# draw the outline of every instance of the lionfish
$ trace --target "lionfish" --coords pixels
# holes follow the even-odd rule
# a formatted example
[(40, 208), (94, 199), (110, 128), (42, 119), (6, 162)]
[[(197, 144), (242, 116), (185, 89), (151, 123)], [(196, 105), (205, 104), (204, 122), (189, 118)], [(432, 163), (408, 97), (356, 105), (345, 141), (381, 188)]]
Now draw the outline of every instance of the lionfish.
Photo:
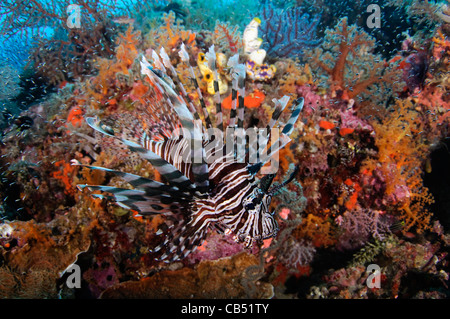
[[(268, 144), (270, 134), (266, 135), (266, 139), (245, 147), (244, 160), (237, 160), (235, 147), (226, 148), (225, 143), (216, 147), (207, 147), (220, 141), (215, 137), (205, 134), (206, 129), (213, 128), (223, 131), (224, 126), (217, 78), (216, 57), (213, 45), (206, 55), (207, 65), (213, 71), (216, 104), (215, 125), (213, 125), (194, 72), (189, 63), (189, 56), (183, 43), (179, 52), (182, 62), (187, 64), (201, 106), (202, 120), (163, 47), (159, 55), (153, 50), (153, 67), (142, 55), (141, 72), (147, 76), (156, 92), (164, 103), (163, 113), (167, 115), (170, 108), (179, 120), (169, 119), (172, 132), (161, 128), (158, 135), (148, 127), (134, 129), (134, 138), (125, 138), (96, 118), (86, 118), (87, 123), (96, 131), (119, 140), (131, 150), (150, 162), (163, 178), (164, 183), (132, 174), (96, 166), (82, 165), (91, 169), (113, 173), (129, 183), (134, 189), (121, 188), (99, 185), (77, 185), (81, 190), (86, 187), (92, 191), (98, 190), (111, 195), (91, 194), (95, 197), (111, 199), (124, 208), (139, 212), (140, 216), (162, 214), (166, 216), (165, 239), (151, 252), (158, 252), (160, 261), (171, 262), (183, 259), (201, 245), (209, 230), (213, 229), (223, 234), (233, 234), (236, 241), (244, 243), (246, 247), (277, 235), (278, 224), (269, 208), (273, 194), (293, 179), (294, 173), (285, 182), (269, 188), (276, 174), (266, 174), (258, 181), (256, 175), (271, 157), (256, 156), (254, 163), (249, 163), (249, 152), (267, 148), (267, 154), (274, 154), (288, 143), (296, 121), (303, 106), (303, 97), (295, 102), (289, 118), (279, 133), (276, 142)], [(232, 105), (227, 130), (244, 127), (245, 65), (239, 63), (237, 54), (227, 61), (232, 75)], [(274, 99), (275, 109), (266, 128), (268, 132), (273, 129), (290, 98), (285, 96), (280, 99)], [(241, 142), (246, 138), (234, 133), (234, 142)]]

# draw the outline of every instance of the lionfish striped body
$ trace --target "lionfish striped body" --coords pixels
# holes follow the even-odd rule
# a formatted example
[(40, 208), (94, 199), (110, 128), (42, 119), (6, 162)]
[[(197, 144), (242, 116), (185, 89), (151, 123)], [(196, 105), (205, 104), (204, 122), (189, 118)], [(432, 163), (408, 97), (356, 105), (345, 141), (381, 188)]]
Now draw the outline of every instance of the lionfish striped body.
[[(166, 104), (174, 111), (179, 120), (180, 127), (172, 123), (172, 132), (165, 131), (156, 137), (143, 129), (136, 130), (134, 139), (124, 138), (92, 117), (86, 122), (97, 131), (120, 140), (131, 150), (150, 162), (167, 183), (162, 183), (136, 175), (99, 167), (83, 165), (92, 169), (115, 173), (135, 188), (129, 189), (98, 185), (78, 185), (82, 189), (87, 186), (90, 190), (98, 190), (111, 194), (106, 196), (97, 194), (91, 195), (100, 198), (110, 198), (123, 207), (137, 211), (142, 215), (164, 214), (169, 227), (164, 240), (152, 252), (161, 251), (159, 259), (168, 262), (179, 260), (185, 257), (203, 242), (209, 230), (213, 228), (226, 234), (234, 234), (236, 241), (243, 242), (248, 246), (276, 235), (278, 228), (277, 223), (269, 208), (273, 191), (269, 187), (275, 175), (269, 174), (258, 180), (255, 176), (262, 166), (268, 162), (270, 157), (260, 158), (259, 151), (266, 149), (268, 155), (274, 154), (290, 141), (289, 136), (303, 106), (303, 98), (294, 106), (291, 116), (281, 131), (275, 143), (268, 144), (269, 137), (265, 140), (250, 144), (246, 148), (243, 160), (237, 160), (236, 149), (219, 143), (219, 137), (206, 134), (207, 129), (215, 128), (223, 132), (222, 113), (213, 46), (206, 55), (208, 65), (214, 74), (216, 113), (216, 124), (212, 124), (193, 70), (189, 65), (192, 80), (197, 90), (200, 101), (204, 123), (177, 76), (176, 72), (163, 48), (159, 55), (153, 51), (153, 67), (143, 57), (141, 63), (142, 73), (148, 76), (158, 94), (162, 96)], [(232, 71), (232, 108), (227, 129), (231, 129), (232, 141), (238, 143), (245, 142), (245, 137), (233, 132), (243, 128), (244, 119), (245, 73), (245, 65), (238, 63), (238, 54), (229, 59), (228, 65)], [(273, 129), (288, 101), (287, 96), (279, 100), (274, 99), (275, 109), (266, 129)], [(179, 54), (182, 61), (188, 63), (189, 58), (183, 44)], [(256, 150), (258, 155), (255, 162), (249, 163), (250, 153)], [(290, 181), (292, 177), (279, 187)], [(169, 71), (172, 77), (167, 76)]]

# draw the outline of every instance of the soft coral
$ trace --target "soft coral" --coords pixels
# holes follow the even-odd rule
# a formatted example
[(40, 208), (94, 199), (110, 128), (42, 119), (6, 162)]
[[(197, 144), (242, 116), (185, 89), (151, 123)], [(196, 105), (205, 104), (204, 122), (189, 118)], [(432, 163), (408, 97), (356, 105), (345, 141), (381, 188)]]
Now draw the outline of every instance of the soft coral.
[(65, 187), (65, 193), (68, 195), (74, 195), (75, 193), (75, 188), (72, 184), (73, 178), (76, 173), (77, 167), (78, 166), (74, 166), (69, 163), (68, 163), (63, 160), (61, 160), (54, 163), (55, 167), (60, 167), (60, 169), (51, 173), (51, 176), (62, 181)]
[(370, 48), (375, 47), (375, 40), (363, 31), (358, 29), (355, 25), (348, 25), (347, 18), (342, 18), (334, 30), (327, 30), (325, 40), (322, 45), (311, 52), (308, 57), (311, 61), (311, 66), (317, 66), (328, 75), (331, 86), (332, 95), (340, 95), (345, 99), (352, 99), (365, 91), (374, 84), (385, 82), (392, 82), (395, 70), (386, 68), (386, 63), (378, 57), (370, 52)]

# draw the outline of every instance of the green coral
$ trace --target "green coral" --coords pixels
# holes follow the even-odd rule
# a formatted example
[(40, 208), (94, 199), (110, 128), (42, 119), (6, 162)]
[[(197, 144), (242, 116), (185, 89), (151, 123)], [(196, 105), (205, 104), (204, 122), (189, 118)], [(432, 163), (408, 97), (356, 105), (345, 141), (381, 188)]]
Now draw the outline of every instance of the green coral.
[(356, 253), (354, 255), (352, 260), (349, 265), (351, 267), (358, 266), (362, 266), (374, 262), (377, 257), (381, 253), (385, 250), (387, 244), (393, 244), (397, 242), (397, 239), (392, 235), (382, 240), (375, 238), (373, 242), (369, 242)]

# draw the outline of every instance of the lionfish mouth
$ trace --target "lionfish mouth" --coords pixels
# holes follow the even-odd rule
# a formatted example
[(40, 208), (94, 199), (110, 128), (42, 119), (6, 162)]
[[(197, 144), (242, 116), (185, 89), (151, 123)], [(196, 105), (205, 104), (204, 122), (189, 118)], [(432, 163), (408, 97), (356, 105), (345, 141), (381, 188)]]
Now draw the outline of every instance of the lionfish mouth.
[[(161, 48), (160, 53), (152, 52), (153, 66), (142, 56), (141, 72), (148, 77), (156, 94), (162, 98), (157, 106), (147, 105), (151, 109), (159, 108), (161, 114), (174, 114), (178, 118), (169, 120), (170, 129), (161, 129), (160, 133), (149, 132), (149, 127), (138, 124), (132, 127), (133, 138), (107, 126), (93, 118), (86, 118), (87, 123), (95, 130), (120, 141), (131, 150), (150, 162), (167, 183), (162, 183), (141, 176), (96, 166), (82, 165), (91, 169), (112, 173), (120, 177), (134, 188), (129, 189), (100, 185), (79, 185), (80, 189), (100, 190), (107, 195), (92, 194), (98, 198), (111, 199), (124, 208), (136, 211), (142, 216), (165, 215), (170, 224), (161, 243), (151, 251), (159, 254), (158, 260), (169, 262), (183, 259), (201, 244), (212, 228), (227, 234), (234, 234), (237, 240), (249, 245), (254, 241), (269, 236), (275, 236), (278, 227), (272, 215), (261, 209), (243, 205), (259, 186), (261, 206), (264, 196), (270, 197), (294, 178), (296, 170), (287, 181), (270, 189), (277, 170), (266, 173), (264, 167), (280, 149), (290, 142), (290, 137), (303, 106), (303, 98), (296, 101), (288, 120), (281, 129), (275, 127), (289, 100), (287, 96), (274, 100), (275, 105), (272, 117), (265, 128), (267, 132), (265, 139), (249, 143), (237, 162), (236, 147), (209, 147), (214, 139), (202, 133), (209, 129), (232, 131), (231, 143), (247, 143), (241, 133), (244, 128), (244, 102), (246, 69), (245, 64), (240, 64), (238, 53), (229, 59), (227, 67), (232, 71), (232, 107), (228, 124), (223, 121), (214, 46), (205, 54), (205, 63), (212, 72), (215, 92), (215, 122), (213, 123), (200, 90), (184, 44), (182, 44), (179, 54), (182, 62), (186, 65), (197, 91), (198, 101), (193, 101), (186, 92), (165, 50)], [(257, 173), (267, 174), (257, 183), (255, 179)], [(273, 129), (279, 130), (274, 139), (271, 133)], [(261, 149), (268, 156), (260, 156)], [(181, 128), (182, 135), (174, 133)]]

